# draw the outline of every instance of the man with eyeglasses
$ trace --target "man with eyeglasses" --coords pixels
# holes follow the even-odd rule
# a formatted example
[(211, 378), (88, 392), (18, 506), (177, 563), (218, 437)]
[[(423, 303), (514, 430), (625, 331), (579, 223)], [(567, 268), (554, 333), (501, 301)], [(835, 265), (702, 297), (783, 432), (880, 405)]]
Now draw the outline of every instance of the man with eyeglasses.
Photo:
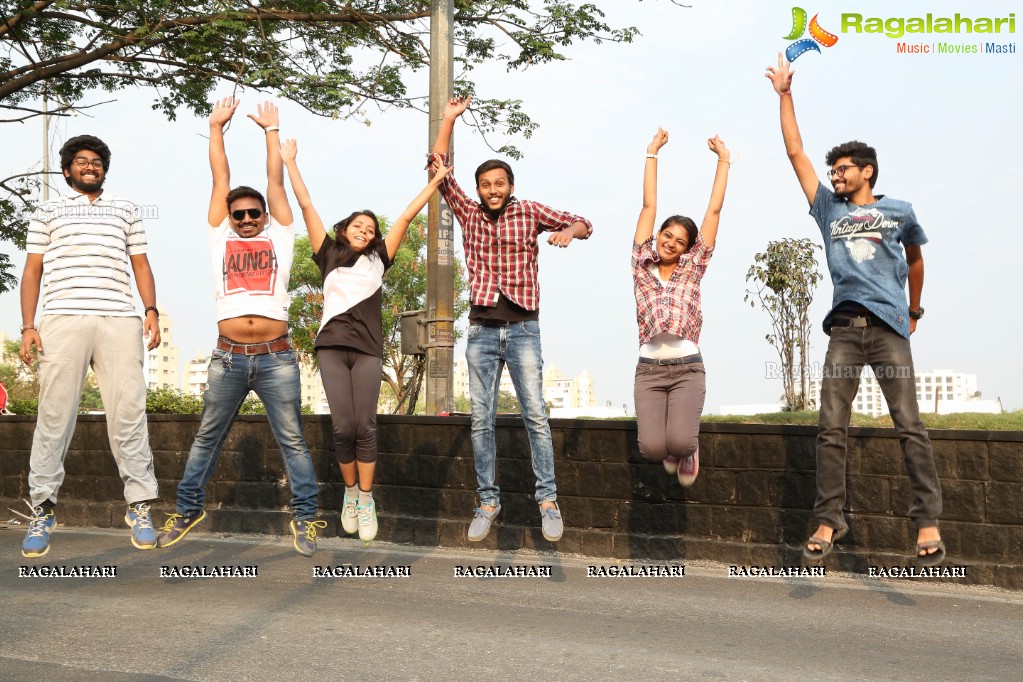
[[(823, 559), (848, 528), (844, 518), (847, 434), (852, 402), (857, 392), (863, 366), (870, 365), (883, 392), (902, 447), (911, 486), (910, 517), (917, 530), (915, 560), (924, 567), (942, 563), (946, 551), (937, 528), (942, 508), (941, 488), (927, 431), (920, 419), (910, 340), (924, 311), (920, 305), (925, 268), (920, 247), (928, 241), (909, 203), (873, 193), (878, 174), (876, 151), (862, 142), (849, 142), (833, 148), (826, 156), (833, 192), (819, 182), (811, 161), (804, 152), (792, 102), (790, 64), (779, 54), (777, 67), (768, 67), (767, 75), (779, 97), (782, 134), (788, 156), (821, 231), (834, 290), (832, 309), (824, 319), (824, 330), (830, 337), (821, 384), (819, 431), (817, 442), (817, 497), (814, 510), (817, 526), (802, 551), (806, 559)], [(907, 279), (909, 286), (909, 302), (905, 299)]]
[(215, 103), (210, 118), (209, 155), (214, 184), (207, 214), (219, 337), (210, 361), (202, 417), (177, 493), (176, 512), (167, 519), (159, 539), (161, 548), (174, 545), (206, 517), (204, 488), (211, 477), (221, 448), (250, 389), (262, 400), (273, 433), (282, 453), (291, 491), (293, 545), (298, 552), (309, 557), (316, 551), (316, 531), (327, 523), (316, 520), (318, 488), (312, 458), (302, 432), (300, 370), (289, 339), (288, 318), (289, 303), (288, 284), (294, 249), (293, 216), (284, 187), (277, 106), (269, 102), (257, 106), (257, 115), (248, 115), (265, 132), (267, 183), (267, 200), (255, 189), (243, 185), (230, 190), (230, 171), (224, 144), (224, 132), (240, 102), (229, 97)]
[[(145, 383), (143, 373), (143, 339), (150, 351), (161, 343), (154, 278), (147, 256), (147, 242), (138, 207), (128, 200), (104, 192), (103, 185), (109, 171), (111, 151), (99, 137), (83, 135), (70, 138), (60, 150), (61, 168), (71, 194), (39, 204), (30, 221), (26, 243), (27, 257), (20, 291), (23, 320), (20, 356), (27, 365), (34, 360), (33, 346), (38, 353), (38, 412), (31, 453), (28, 479), (31, 514), (21, 554), (32, 559), (48, 554), (50, 536), (56, 527), (55, 506), (65, 473), (63, 464), (75, 427), (83, 385), (89, 368), (93, 369), (102, 394), (110, 447), (121, 477), (128, 506), (124, 520), (131, 529), (132, 544), (138, 549), (153, 549), (158, 539), (150, 517), (150, 503), (159, 496), (147, 430)], [(145, 310), (143, 320), (137, 314), (130, 286), (132, 274)], [(38, 323), (35, 318), (40, 292), (44, 301)]]

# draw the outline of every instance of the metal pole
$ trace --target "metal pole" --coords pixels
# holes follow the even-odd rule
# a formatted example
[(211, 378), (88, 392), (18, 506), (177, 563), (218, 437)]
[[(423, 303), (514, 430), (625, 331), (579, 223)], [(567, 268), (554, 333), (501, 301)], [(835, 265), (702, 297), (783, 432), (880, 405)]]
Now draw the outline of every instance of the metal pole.
[(42, 169), (43, 173), (42, 180), (42, 200), (46, 202), (49, 198), (49, 173), (50, 169), (49, 160), (49, 126), (48, 103), (45, 84), (42, 91), (42, 102), (43, 114), (42, 118), (43, 124), (43, 146)]
[[(454, 318), (454, 259), (453, 250), (454, 230), (453, 217), (446, 203), (437, 192), (429, 203), (428, 214), (426, 318), (430, 320), (442, 319), (428, 323), (428, 338), (426, 380), (426, 413), (430, 415), (453, 410), (453, 361), (454, 323), (443, 318)], [(453, 44), (454, 0), (433, 0), (431, 10), (429, 115), (429, 150), (438, 133), (444, 110), (453, 90)]]

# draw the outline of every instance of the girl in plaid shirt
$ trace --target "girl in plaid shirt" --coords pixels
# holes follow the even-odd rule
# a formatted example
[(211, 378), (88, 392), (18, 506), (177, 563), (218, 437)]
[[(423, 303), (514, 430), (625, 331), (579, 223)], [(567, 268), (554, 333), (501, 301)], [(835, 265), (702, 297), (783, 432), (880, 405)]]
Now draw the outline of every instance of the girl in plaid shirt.
[(643, 186), (643, 207), (639, 217), (632, 252), (632, 268), (637, 308), (640, 350), (635, 376), (635, 401), (641, 454), (650, 461), (662, 462), (666, 471), (687, 488), (696, 480), (699, 464), (698, 441), (700, 418), (705, 400), (705, 369), (698, 345), (702, 321), (700, 302), (700, 283), (713, 252), (730, 164), (730, 152), (718, 136), (707, 140), (709, 149), (719, 156), (709, 204), (699, 231), (692, 219), (679, 215), (666, 218), (655, 238), (653, 232), (656, 210), (657, 168), (658, 152), (668, 141), (668, 132), (659, 128), (647, 148)]

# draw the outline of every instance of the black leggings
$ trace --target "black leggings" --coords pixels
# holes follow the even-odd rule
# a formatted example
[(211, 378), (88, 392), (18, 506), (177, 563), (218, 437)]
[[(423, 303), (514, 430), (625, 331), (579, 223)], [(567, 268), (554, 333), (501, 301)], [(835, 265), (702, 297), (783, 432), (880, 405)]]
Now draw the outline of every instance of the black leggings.
[(377, 404), (380, 392), (382, 359), (345, 347), (325, 347), (316, 349), (321, 376), (332, 418), (336, 454), (340, 462), (346, 464), (357, 460), (361, 462), (375, 462), (377, 458), (376, 425)]

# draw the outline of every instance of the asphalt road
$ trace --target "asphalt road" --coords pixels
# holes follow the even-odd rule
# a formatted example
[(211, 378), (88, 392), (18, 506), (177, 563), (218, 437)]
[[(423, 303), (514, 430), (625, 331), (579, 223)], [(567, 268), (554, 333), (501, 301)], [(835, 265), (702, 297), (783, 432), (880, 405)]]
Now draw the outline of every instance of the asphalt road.
[[(141, 552), (130, 546), (127, 531), (57, 529), (48, 556), (31, 561), (20, 556), (23, 527), (0, 531), (0, 680), (378, 680), (755, 680), (800, 679), (835, 680), (923, 679), (1018, 680), (1023, 669), (1023, 593), (987, 588), (835, 574), (823, 577), (729, 578), (727, 565), (688, 562), (681, 577), (587, 577), (588, 567), (624, 566), (613, 561), (563, 555), (417, 548), (379, 543), (367, 548), (352, 539), (321, 539), (319, 552), (310, 559), (295, 554), (288, 539), (264, 536), (222, 537), (195, 532), (175, 547)], [(116, 577), (21, 577), (34, 568), (116, 565)], [(347, 565), (410, 573), (408, 577), (313, 577), (314, 569)], [(509, 567), (549, 566), (549, 577), (456, 577), (455, 572)], [(255, 565), (257, 577), (161, 577), (161, 572)]]

